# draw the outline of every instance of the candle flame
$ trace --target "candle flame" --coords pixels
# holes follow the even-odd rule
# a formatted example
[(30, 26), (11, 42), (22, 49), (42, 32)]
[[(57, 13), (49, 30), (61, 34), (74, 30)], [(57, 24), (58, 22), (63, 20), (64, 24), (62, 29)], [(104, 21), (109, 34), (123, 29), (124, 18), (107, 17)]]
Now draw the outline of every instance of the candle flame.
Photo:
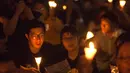
[(35, 57), (36, 63), (39, 65), (41, 62), (42, 57)]
[(66, 10), (67, 8), (67, 6), (65, 5), (63, 5), (63, 10)]
[(85, 48), (85, 55), (88, 60), (92, 60), (94, 57), (97, 51), (98, 50), (94, 48), (94, 43), (92, 42), (89, 43), (89, 48)]
[(94, 49), (94, 44), (95, 43), (91, 42), (90, 41), (89, 46), (91, 49)]
[(125, 0), (120, 0), (120, 6), (123, 8), (125, 6), (126, 2)]
[(57, 5), (55, 1), (49, 1), (49, 6), (55, 8)]
[(90, 39), (90, 38), (94, 37), (94, 34), (90, 31), (88, 31), (86, 36), (86, 40)]
[(108, 0), (109, 3), (112, 3), (114, 1), (112, 0)]

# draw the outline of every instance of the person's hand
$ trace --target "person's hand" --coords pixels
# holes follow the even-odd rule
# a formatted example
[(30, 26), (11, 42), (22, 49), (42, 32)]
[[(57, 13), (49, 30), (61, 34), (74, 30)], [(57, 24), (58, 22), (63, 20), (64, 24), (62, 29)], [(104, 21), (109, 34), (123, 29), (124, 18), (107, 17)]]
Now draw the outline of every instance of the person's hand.
[(28, 70), (26, 70), (17, 68), (6, 72), (7, 73), (37, 73), (39, 72), (35, 72)]
[(32, 12), (31, 8), (30, 8), (26, 5), (25, 4), (24, 12), (30, 21), (31, 20), (35, 18)]
[(36, 68), (30, 67), (32, 68), (23, 67), (25, 66), (20, 66), (20, 68), (24, 70), (31, 71), (34, 73), (39, 73), (39, 72)]
[(16, 14), (20, 15), (24, 10), (25, 6), (26, 6), (24, 1), (19, 1), (19, 2), (16, 6)]
[(77, 69), (76, 68), (74, 68), (72, 69), (67, 73), (79, 73)]

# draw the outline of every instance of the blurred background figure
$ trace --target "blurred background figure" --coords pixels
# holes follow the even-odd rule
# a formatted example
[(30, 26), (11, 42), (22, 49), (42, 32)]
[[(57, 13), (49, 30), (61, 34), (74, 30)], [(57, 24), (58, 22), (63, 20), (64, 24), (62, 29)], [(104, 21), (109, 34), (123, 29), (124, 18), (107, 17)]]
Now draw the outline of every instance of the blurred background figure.
[(129, 54), (130, 50), (130, 37), (129, 39), (130, 35), (129, 32), (127, 32), (123, 34), (119, 36), (119, 37), (116, 42), (116, 49), (117, 47), (116, 56), (116, 64), (118, 68), (119, 72), (120, 73), (129, 73), (130, 71), (130, 65), (129, 67), (130, 61), (130, 52)]
[[(11, 17), (11, 11), (10, 10), (6, 5), (5, 8), (0, 7), (0, 10), (3, 10), (1, 11), (0, 12), (0, 56), (1, 60), (0, 58), (1, 61), (5, 61), (9, 60), (8, 47), (7, 45), (9, 33), (8, 35), (7, 30), (8, 32), (7, 26), (9, 25), (9, 21)], [(8, 14), (8, 12), (9, 12), (9, 13)]]
[(98, 50), (98, 51), (95, 57), (96, 63), (96, 65), (99, 71), (99, 73), (110, 73), (111, 69), (110, 71), (110, 64), (115, 65), (115, 51), (116, 53), (115, 41), (119, 35), (123, 33), (123, 29), (122, 31), (118, 26), (118, 18), (114, 13), (109, 11), (110, 12), (107, 12), (101, 16), (101, 24), (100, 22), (101, 31), (97, 32), (95, 36), (93, 41), (94, 41), (96, 46)]
[[(59, 19), (56, 15), (56, 9), (54, 8), (49, 8), (49, 15), (46, 21), (45, 22), (46, 26), (48, 26), (48, 29), (46, 33), (45, 40), (46, 41), (54, 45), (60, 44), (60, 33), (62, 29), (64, 26), (63, 22), (61, 22), (63, 21)], [(52, 37), (52, 35), (53, 35), (53, 36)]]
[(47, 20), (48, 14), (48, 8), (46, 7), (49, 7), (45, 4), (46, 2), (41, 0), (38, 0), (34, 1), (34, 3), (32, 7), (32, 10), (35, 17), (37, 19), (44, 23), (45, 23), (46, 18)]

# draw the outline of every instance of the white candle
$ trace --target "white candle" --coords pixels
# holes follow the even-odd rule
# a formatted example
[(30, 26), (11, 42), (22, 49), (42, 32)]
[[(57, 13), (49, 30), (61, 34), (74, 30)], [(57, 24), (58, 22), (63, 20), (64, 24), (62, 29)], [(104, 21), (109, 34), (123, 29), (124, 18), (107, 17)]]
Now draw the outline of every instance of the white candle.
[(90, 38), (94, 37), (94, 34), (90, 31), (88, 31), (86, 36), (86, 40), (90, 39)]
[(35, 57), (35, 62), (36, 60), (38, 70), (40, 71), (40, 65), (42, 57)]
[(126, 1), (124, 0), (120, 0), (120, 2), (119, 2), (122, 9), (125, 5), (126, 3)]
[(93, 60), (94, 57), (97, 51), (98, 50), (94, 48), (94, 43), (92, 42), (89, 43), (89, 48), (85, 48), (84, 51), (85, 49), (85, 55), (88, 60)]

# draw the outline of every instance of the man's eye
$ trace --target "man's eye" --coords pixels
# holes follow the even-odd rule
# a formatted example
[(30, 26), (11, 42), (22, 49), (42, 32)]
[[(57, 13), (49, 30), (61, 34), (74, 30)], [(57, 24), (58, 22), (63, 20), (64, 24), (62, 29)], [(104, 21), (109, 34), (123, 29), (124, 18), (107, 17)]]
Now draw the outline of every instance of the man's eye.
[(37, 35), (31, 35), (31, 37), (37, 37)]

